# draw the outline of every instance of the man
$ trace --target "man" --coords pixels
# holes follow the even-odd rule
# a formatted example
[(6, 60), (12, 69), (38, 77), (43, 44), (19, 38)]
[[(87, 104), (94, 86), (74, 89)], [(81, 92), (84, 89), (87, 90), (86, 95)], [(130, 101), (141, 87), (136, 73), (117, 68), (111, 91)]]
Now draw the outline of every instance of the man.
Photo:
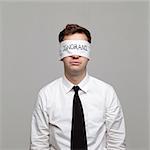
[(90, 51), (91, 36), (88, 30), (78, 25), (74, 24), (69, 24), (59, 33), (60, 51), (60, 58), (64, 65), (64, 76), (58, 79), (47, 85), (40, 90), (38, 98), (32, 117), (31, 140), (30, 149), (33, 150), (91, 150), (125, 150), (125, 127), (123, 114), (122, 109), (116, 94), (114, 90), (111, 86), (104, 82), (93, 77), (89, 76), (86, 68), (90, 57), (89, 53)]

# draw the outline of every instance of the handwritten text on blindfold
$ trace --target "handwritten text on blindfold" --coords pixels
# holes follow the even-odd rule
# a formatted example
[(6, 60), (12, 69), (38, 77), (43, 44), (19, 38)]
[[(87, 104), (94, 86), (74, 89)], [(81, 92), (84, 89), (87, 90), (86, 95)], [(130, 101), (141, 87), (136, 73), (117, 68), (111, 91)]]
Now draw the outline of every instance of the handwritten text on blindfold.
[(62, 51), (63, 49), (63, 51), (74, 50), (83, 50), (87, 51), (88, 49), (87, 50), (87, 45), (77, 44), (71, 44), (69, 45), (68, 43), (67, 45), (63, 45)]

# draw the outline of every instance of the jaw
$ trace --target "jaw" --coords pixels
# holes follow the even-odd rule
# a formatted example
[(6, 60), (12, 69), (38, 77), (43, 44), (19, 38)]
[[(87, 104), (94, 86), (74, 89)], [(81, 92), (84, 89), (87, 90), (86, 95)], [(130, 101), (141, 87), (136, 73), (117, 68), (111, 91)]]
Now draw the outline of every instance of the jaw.
[(76, 85), (80, 83), (85, 76), (86, 74), (86, 68), (81, 70), (82, 69), (73, 69), (73, 68), (69, 70), (65, 69), (65, 75), (69, 81)]
[(85, 73), (86, 71), (86, 67), (84, 68), (79, 67), (81, 66), (73, 66), (69, 68), (65, 68), (65, 73), (71, 76), (79, 76)]

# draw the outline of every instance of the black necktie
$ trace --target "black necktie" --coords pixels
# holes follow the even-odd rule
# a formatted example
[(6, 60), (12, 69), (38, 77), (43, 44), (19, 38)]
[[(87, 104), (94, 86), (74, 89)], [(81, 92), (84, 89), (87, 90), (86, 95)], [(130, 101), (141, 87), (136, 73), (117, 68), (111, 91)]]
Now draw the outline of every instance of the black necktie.
[(82, 105), (79, 97), (78, 92), (80, 88), (78, 86), (74, 86), (73, 88), (75, 92), (73, 102), (73, 111), (72, 122), (71, 139), (71, 150), (87, 150), (87, 144), (86, 131), (85, 126), (84, 115)]

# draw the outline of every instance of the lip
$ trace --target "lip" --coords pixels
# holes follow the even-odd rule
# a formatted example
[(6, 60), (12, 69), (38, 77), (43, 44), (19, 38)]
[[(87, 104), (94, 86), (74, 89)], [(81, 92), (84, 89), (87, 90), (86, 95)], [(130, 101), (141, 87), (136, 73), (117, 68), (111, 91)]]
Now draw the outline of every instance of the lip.
[(73, 65), (80, 65), (80, 62), (76, 61), (72, 61), (74, 62), (70, 62), (72, 66)]

